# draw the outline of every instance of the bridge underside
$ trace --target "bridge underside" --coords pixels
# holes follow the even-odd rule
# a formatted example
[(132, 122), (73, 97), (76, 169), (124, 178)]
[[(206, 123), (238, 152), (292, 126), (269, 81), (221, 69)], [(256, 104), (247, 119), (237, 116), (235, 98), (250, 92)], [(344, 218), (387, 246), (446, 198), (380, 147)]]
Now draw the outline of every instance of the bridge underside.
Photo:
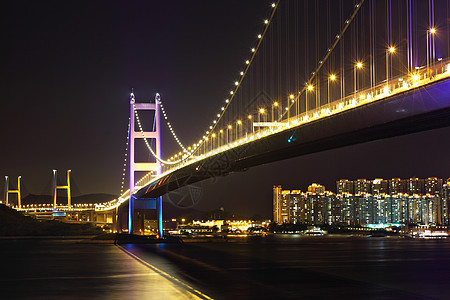
[(235, 171), (242, 171), (254, 166), (345, 146), (427, 130), (450, 126), (450, 81), (447, 79), (428, 86), (399, 94), (387, 99), (374, 102), (292, 128), (251, 142), (207, 158), (173, 172), (143, 188), (137, 193), (137, 197), (157, 197), (186, 185), (217, 176), (223, 176)]

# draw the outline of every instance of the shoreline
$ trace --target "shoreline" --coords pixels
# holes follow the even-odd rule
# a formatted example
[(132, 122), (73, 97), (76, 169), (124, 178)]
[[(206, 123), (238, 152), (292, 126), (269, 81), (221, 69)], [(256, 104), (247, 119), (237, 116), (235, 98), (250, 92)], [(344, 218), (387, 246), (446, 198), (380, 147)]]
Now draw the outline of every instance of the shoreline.
[(69, 236), (67, 235), (63, 236), (59, 236), (48, 235), (44, 236), (0, 236), (0, 240), (7, 240), (26, 239), (63, 239), (67, 240), (74, 239), (91, 239), (97, 236), (97, 235), (76, 236)]

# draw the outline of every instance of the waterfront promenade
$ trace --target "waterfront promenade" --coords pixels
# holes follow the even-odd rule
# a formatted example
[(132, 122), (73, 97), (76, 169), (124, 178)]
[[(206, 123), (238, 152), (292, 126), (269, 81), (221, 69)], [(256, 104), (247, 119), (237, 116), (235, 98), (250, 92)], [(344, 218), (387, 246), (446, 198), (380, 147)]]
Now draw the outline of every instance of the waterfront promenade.
[(0, 279), (0, 299), (7, 299), (208, 299), (209, 297), (199, 291), (193, 286), (186, 283), (155, 267), (149, 262), (144, 262), (119, 246), (108, 244), (90, 244), (80, 243), (76, 240), (38, 239), (5, 239), (0, 241), (1, 266)]

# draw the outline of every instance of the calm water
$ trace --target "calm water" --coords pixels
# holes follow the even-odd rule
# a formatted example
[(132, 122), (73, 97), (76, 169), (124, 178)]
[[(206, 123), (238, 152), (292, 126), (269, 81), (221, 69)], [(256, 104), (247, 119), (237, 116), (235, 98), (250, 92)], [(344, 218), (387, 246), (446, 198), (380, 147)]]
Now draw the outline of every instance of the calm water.
[[(85, 298), (108, 299), (180, 298), (181, 294), (194, 297), (192, 289), (217, 299), (282, 299), (286, 298), (299, 299), (450, 299), (450, 240), (409, 240), (386, 238), (316, 237), (302, 237), (294, 235), (277, 235), (277, 236), (228, 239), (228, 241), (175, 244), (135, 245), (123, 245), (123, 250), (113, 245), (80, 244), (75, 241), (47, 240), (0, 240), (0, 253), (2, 257), (0, 284), (0, 299), (26, 298), (47, 299)], [(157, 273), (163, 274), (168, 285), (161, 284)], [(149, 275), (149, 269), (156, 270), (155, 274)], [(176, 280), (183, 282), (187, 286), (181, 286)]]

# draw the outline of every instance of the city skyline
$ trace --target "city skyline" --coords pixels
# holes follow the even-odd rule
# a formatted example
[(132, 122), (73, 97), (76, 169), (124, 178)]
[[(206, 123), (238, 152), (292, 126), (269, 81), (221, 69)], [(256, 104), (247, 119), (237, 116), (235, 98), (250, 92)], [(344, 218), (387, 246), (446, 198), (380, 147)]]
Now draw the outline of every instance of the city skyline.
[(345, 225), (394, 224), (449, 225), (448, 203), (450, 199), (450, 178), (445, 180), (433, 177), (424, 179), (415, 178), (403, 179), (395, 178), (388, 180), (377, 178), (372, 180), (360, 179), (354, 181), (342, 179), (336, 182), (337, 192), (333, 193), (325, 189), (325, 186), (315, 183), (309, 185), (307, 191), (282, 189), (281, 185), (273, 185), (273, 221), (278, 224), (286, 223), (316, 225)]

